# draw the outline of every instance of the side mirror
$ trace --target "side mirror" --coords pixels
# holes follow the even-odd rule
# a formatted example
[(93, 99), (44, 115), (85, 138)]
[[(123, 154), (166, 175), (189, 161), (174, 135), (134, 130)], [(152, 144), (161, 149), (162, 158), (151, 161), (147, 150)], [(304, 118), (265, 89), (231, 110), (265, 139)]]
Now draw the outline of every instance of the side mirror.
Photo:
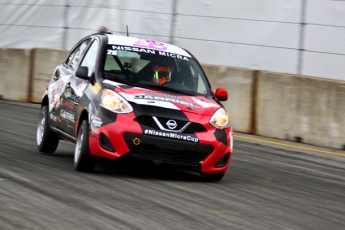
[(90, 79), (88, 75), (88, 67), (84, 66), (79, 66), (76, 71), (75, 75), (79, 78), (83, 79), (88, 80)]
[(226, 90), (222, 88), (217, 88), (215, 93), (215, 97), (220, 101), (226, 101), (228, 98), (228, 94), (227, 90)]

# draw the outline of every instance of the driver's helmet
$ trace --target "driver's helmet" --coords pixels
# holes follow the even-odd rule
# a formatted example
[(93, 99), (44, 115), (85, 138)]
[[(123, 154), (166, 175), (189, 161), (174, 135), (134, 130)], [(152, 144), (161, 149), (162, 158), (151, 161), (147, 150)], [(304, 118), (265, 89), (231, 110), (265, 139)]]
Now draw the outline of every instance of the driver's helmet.
[(170, 81), (171, 77), (172, 69), (170, 67), (162, 66), (154, 66), (153, 68), (154, 74), (151, 80), (153, 82), (158, 84), (162, 84), (166, 82)]

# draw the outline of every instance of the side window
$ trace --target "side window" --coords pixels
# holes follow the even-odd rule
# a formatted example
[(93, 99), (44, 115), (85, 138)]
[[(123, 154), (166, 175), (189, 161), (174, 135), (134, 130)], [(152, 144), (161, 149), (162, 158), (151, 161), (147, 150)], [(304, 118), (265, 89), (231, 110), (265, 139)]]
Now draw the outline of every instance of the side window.
[(207, 92), (206, 85), (207, 87), (207, 84), (205, 80), (206, 79), (202, 77), (200, 73), (202, 71), (195, 65), (191, 65), (190, 67), (190, 71), (192, 75), (194, 80), (195, 90), (195, 91), (199, 93), (204, 94)]
[(91, 40), (92, 39), (88, 39), (83, 42), (77, 47), (74, 50), (70, 55), (65, 63), (66, 64), (73, 70), (75, 70), (79, 61), (83, 54), (85, 50), (85, 49), (88, 45)]
[(203, 81), (203, 77), (202, 79), (199, 73), (196, 79), (198, 84), (196, 85), (198, 85), (197, 88), (197, 92), (203, 94), (205, 94), (207, 91), (206, 86), (206, 82)]
[(88, 67), (88, 76), (90, 76), (94, 69), (96, 62), (98, 52), (99, 48), (99, 42), (96, 40), (95, 40), (87, 52), (81, 64), (81, 66), (85, 66)]

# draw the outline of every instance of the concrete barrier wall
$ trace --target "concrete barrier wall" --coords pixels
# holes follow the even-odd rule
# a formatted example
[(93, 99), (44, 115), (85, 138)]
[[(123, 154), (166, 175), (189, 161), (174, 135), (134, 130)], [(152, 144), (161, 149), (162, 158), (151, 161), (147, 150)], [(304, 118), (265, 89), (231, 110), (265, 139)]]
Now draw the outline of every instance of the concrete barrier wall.
[(32, 85), (30, 95), (30, 102), (41, 102), (43, 93), (46, 89), (47, 85), (51, 79), (53, 71), (57, 65), (61, 64), (67, 56), (68, 52), (64, 50), (50, 49), (45, 49), (42, 48), (38, 49), (33, 49), (33, 62), (32, 79), (31, 83)]
[(0, 49), (0, 97), (5, 100), (20, 101), (25, 102), (29, 102), (29, 86), (30, 60), (30, 50), (26, 49)]
[(344, 149), (345, 141), (345, 82), (341, 81), (331, 80), (293, 75), (265, 72), (261, 72), (258, 83), (257, 106), (257, 134), (264, 136), (295, 141), (300, 141), (304, 143), (340, 149)]
[(254, 71), (252, 70), (243, 69), (220, 66), (203, 65), (203, 68), (207, 75), (214, 90), (219, 87), (224, 88), (228, 90), (229, 96), (228, 100), (222, 103), (226, 108), (231, 118), (231, 122), (235, 130), (240, 132), (251, 133), (252, 103), (252, 93), (254, 77)]
[[(219, 87), (227, 89), (229, 93), (229, 100), (223, 103), (229, 113), (231, 121), (235, 131), (300, 142), (339, 149), (345, 149), (345, 81), (340, 81), (269, 72), (218, 66), (202, 65), (209, 78), (214, 90)], [(27, 102), (40, 102), (42, 94), (51, 78), (53, 69), (64, 60), (68, 51), (45, 49), (24, 50), (20, 49), (0, 49), (0, 94), (3, 99), (8, 100)]]

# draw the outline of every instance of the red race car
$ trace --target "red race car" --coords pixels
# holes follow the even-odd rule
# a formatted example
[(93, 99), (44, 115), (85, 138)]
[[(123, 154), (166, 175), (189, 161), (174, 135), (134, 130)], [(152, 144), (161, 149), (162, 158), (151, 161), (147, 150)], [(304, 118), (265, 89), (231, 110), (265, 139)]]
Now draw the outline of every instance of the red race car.
[(227, 112), (220, 102), (227, 100), (228, 94), (225, 89), (219, 88), (214, 92), (202, 68), (194, 56), (186, 50), (170, 44), (127, 36), (115, 35), (110, 32), (102, 32), (85, 37), (74, 46), (62, 64), (56, 68), (42, 100), (42, 105), (37, 128), (37, 145), (39, 152), (54, 153), (61, 138), (75, 143), (74, 164), (76, 170), (89, 172), (94, 170), (98, 157), (114, 160), (126, 156), (156, 161), (197, 172), (211, 180), (221, 180), (229, 166), (232, 154), (232, 130)]

